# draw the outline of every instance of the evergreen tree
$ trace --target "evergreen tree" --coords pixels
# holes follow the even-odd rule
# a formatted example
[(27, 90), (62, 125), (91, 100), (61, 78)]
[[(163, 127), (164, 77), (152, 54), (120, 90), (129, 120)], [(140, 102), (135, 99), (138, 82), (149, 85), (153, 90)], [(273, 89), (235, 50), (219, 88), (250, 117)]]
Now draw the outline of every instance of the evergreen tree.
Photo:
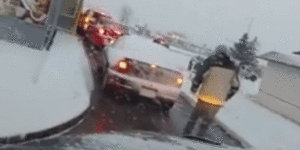
[(241, 61), (253, 62), (257, 59), (255, 59), (257, 49), (256, 48), (257, 43), (257, 39), (255, 36), (254, 40), (249, 42), (248, 39), (248, 35), (246, 32), (239, 41), (238, 43), (234, 43), (234, 48), (230, 48), (230, 49), (232, 52), (233, 57)]
[(257, 42), (257, 37), (255, 37), (252, 41), (248, 41), (248, 35), (246, 32), (239, 41), (238, 43), (234, 43), (234, 48), (230, 48), (230, 49), (232, 52), (233, 57), (239, 61), (240, 61), (240, 64), (247, 64), (252, 66), (253, 71), (257, 73), (260, 78), (262, 75), (262, 71), (260, 67), (258, 66), (258, 62), (256, 58), (256, 54), (257, 50), (256, 47), (258, 43)]

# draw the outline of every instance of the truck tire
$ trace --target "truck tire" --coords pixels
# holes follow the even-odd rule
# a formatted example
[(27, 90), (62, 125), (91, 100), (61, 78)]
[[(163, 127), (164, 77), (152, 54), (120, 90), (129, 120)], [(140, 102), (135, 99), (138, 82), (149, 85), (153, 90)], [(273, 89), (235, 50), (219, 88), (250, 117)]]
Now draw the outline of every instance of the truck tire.
[(103, 73), (104, 73), (103, 68), (99, 67), (98, 66), (97, 70), (95, 70), (94, 74), (94, 78), (97, 83), (101, 82), (102, 81), (104, 76)]
[(172, 107), (173, 107), (174, 103), (175, 102), (169, 101), (162, 101), (161, 103), (162, 107), (161, 105), (162, 109), (162, 112), (164, 116), (169, 117), (169, 112)]
[(107, 84), (108, 77), (108, 73), (105, 73), (102, 79), (101, 87), (100, 90), (102, 90), (102, 91), (105, 95), (112, 96), (114, 95), (114, 91), (112, 86), (109, 84)]

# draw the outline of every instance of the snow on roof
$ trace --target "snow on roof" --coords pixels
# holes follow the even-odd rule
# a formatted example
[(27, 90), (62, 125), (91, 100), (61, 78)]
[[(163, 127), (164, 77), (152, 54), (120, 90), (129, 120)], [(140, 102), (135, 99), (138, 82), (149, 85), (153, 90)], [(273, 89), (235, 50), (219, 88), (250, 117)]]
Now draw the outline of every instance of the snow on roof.
[(275, 62), (284, 64), (295, 67), (300, 68), (300, 58), (299, 56), (291, 55), (293, 54), (279, 53), (274, 51), (270, 51), (272, 52), (269, 52), (265, 54), (258, 56), (258, 57), (266, 60)]

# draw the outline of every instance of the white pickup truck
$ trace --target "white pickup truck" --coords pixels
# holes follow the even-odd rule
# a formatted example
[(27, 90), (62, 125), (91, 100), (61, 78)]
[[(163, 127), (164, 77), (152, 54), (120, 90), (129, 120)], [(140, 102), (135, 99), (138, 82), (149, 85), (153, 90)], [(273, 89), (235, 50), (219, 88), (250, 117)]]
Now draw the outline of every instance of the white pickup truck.
[[(151, 39), (136, 35), (131, 35), (123, 37), (113, 45), (106, 49), (108, 56), (109, 66), (104, 79), (104, 88), (108, 92), (119, 90), (127, 93), (131, 93), (134, 95), (138, 95), (149, 98), (163, 105), (163, 109), (168, 110), (178, 101), (178, 97), (185, 77), (179, 67), (185, 68), (190, 60), (190, 56), (179, 55), (158, 44), (154, 43)], [(111, 91), (107, 89), (112, 89)]]

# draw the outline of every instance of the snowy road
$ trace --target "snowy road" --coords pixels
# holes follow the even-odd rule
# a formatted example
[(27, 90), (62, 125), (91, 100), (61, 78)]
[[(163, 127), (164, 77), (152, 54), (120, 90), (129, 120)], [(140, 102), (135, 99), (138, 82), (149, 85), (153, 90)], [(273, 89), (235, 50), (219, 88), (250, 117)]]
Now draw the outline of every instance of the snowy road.
[[(169, 135), (181, 136), (184, 127), (187, 122), (193, 107), (186, 98), (180, 96), (179, 100), (170, 111), (170, 115), (168, 116), (164, 115), (159, 106), (151, 100), (137, 96), (131, 97), (119, 97), (122, 95), (109, 95), (102, 93), (101, 88), (101, 80), (94, 81), (95, 86), (91, 98), (92, 105), (96, 106), (95, 107), (95, 111), (79, 126), (67, 134), (81, 134), (100, 133), (110, 131), (133, 131), (138, 130), (159, 132), (162, 133), (166, 133)], [(223, 143), (234, 146), (238, 146), (242, 147), (240, 141), (235, 140), (232, 135), (225, 134), (226, 131), (219, 125), (216, 122), (207, 133), (206, 137), (213, 140), (218, 142)], [(196, 124), (195, 133), (198, 129)]]
[[(115, 131), (122, 131), (120, 132), (129, 131), (153, 131), (168, 135), (181, 136), (183, 129), (192, 110), (191, 104), (183, 98), (180, 98), (178, 103), (170, 110), (169, 116), (164, 115), (159, 106), (148, 99), (136, 96), (128, 98), (130, 101), (116, 95), (111, 96), (106, 94), (103, 94), (100, 88), (102, 82), (94, 80), (94, 89), (91, 96), (92, 105), (95, 106), (95, 110), (91, 113), (88, 116), (81, 124), (69, 131), (66, 135), (77, 136), (77, 135), (88, 134), (90, 135), (96, 133), (100, 135), (106, 132)], [(214, 124), (205, 137), (215, 141), (238, 147), (242, 147), (241, 143), (237, 140), (233, 139), (231, 135), (227, 135), (218, 124)], [(51, 149), (49, 142), (56, 150), (62, 142), (59, 137), (58, 139), (44, 140), (37, 142), (31, 142), (24, 145), (29, 146), (46, 146)], [(197, 124), (194, 132), (198, 131)]]
[[(92, 134), (97, 133), (100, 135), (105, 132), (116, 131), (135, 131), (139, 130), (146, 131), (152, 131), (161, 133), (165, 133), (169, 135), (177, 136), (181, 136), (184, 126), (191, 111), (192, 106), (186, 101), (182, 99), (171, 109), (169, 117), (165, 117), (158, 106), (150, 101), (139, 97), (130, 100), (137, 100), (137, 103), (126, 102), (126, 100), (121, 97), (118, 101), (116, 96), (112, 97), (104, 94), (98, 89), (101, 83), (97, 83), (94, 91), (91, 98), (93, 103), (96, 107), (95, 111), (90, 114), (89, 117), (78, 126), (66, 134), (67, 135), (75, 136), (83, 134)], [(207, 133), (207, 138), (210, 138), (215, 141), (224, 143), (230, 145), (237, 146), (241, 146), (239, 142), (236, 141), (229, 136), (224, 134), (224, 130), (223, 132), (217, 124), (214, 124), (211, 130)], [(44, 140), (41, 142), (32, 142), (25, 145), (27, 146), (49, 146), (50, 142), (54, 147), (57, 144), (63, 142), (57, 139), (55, 140)]]

